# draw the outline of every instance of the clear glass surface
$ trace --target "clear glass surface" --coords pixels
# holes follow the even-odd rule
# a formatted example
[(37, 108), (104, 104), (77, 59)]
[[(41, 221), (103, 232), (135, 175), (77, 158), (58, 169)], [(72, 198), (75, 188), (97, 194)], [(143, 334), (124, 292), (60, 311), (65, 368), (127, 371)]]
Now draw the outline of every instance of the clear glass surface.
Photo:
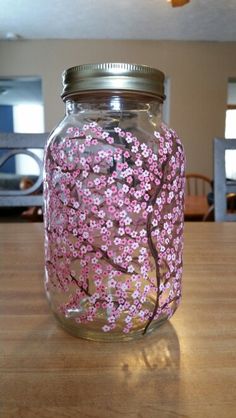
[(128, 339), (144, 335), (172, 316), (180, 301), (181, 290), (183, 233), (184, 165), (184, 155), (182, 145), (176, 133), (161, 122), (161, 104), (152, 96), (114, 93), (108, 94), (81, 95), (67, 100), (65, 117), (50, 137), (46, 148), (44, 189), (45, 197), (45, 260), (46, 266), (45, 287), (52, 310), (62, 326), (75, 335), (90, 339), (105, 340)]

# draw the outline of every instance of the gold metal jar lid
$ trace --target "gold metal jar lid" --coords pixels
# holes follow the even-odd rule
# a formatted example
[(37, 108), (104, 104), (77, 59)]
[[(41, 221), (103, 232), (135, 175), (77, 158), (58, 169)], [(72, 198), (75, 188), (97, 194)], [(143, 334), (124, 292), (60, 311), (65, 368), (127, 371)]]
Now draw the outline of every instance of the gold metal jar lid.
[(62, 76), (63, 78), (63, 91), (61, 97), (64, 99), (79, 92), (100, 91), (105, 91), (109, 90), (118, 91), (129, 91), (144, 92), (157, 97), (163, 102), (165, 98), (164, 91), (164, 74), (160, 71), (154, 68), (149, 67), (145, 65), (141, 65), (125, 63), (99, 63), (97, 64), (86, 64), (73, 67), (65, 70)]

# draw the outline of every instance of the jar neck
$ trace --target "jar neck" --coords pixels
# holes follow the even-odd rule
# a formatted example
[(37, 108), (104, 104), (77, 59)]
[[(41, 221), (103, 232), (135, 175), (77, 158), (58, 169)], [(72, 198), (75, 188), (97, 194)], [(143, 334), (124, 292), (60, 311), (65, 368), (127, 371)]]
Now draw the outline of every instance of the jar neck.
[(98, 123), (104, 128), (108, 129), (118, 125), (124, 129), (133, 130), (137, 128), (137, 126), (144, 127), (148, 130), (156, 129), (160, 126), (162, 119), (162, 103), (158, 97), (138, 93), (110, 92), (91, 92), (93, 93), (80, 94), (68, 97), (66, 100), (66, 115), (73, 118), (78, 116), (81, 119), (85, 119), (86, 123), (94, 121)]
[(109, 92), (94, 92), (88, 93), (68, 96), (66, 100), (66, 115), (78, 113), (82, 111), (98, 111), (96, 110), (112, 112), (135, 111), (150, 112), (154, 114), (158, 114), (161, 110), (162, 104), (159, 98), (154, 96), (143, 94), (137, 93)]
[(160, 99), (156, 95), (147, 94), (139, 92), (132, 92), (112, 91), (95, 91), (75, 94), (77, 93), (72, 94), (65, 99), (65, 101), (72, 101), (79, 102), (77, 101), (86, 102), (100, 101), (105, 101), (110, 102), (114, 97), (120, 99), (120, 101), (126, 102), (126, 101), (135, 103), (140, 102), (149, 102), (153, 101), (161, 103)]

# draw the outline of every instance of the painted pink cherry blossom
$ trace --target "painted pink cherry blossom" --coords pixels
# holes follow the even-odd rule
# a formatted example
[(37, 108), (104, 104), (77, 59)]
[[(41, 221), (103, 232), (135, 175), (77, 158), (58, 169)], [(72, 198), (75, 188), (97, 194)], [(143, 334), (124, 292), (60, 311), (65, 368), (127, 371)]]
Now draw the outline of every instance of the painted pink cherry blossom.
[(45, 161), (45, 189), (46, 271), (46, 288), (53, 305), (55, 313), (64, 321), (71, 321), (78, 327), (99, 323), (101, 332), (108, 334), (118, 332), (127, 334), (140, 330), (144, 333), (157, 323), (172, 316), (180, 301), (181, 291), (183, 233), (184, 157), (181, 143), (175, 132), (163, 124), (160, 130), (153, 133), (152, 141), (147, 142), (118, 127), (114, 128), (112, 133), (105, 130), (94, 121), (79, 128), (69, 127), (62, 141), (54, 140), (49, 144)]

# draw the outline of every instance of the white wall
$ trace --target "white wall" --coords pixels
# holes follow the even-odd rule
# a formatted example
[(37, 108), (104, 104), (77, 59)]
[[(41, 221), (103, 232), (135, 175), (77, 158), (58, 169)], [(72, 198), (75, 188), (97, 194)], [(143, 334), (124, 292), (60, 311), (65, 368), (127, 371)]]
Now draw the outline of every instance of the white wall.
[(187, 171), (198, 172), (212, 176), (213, 159), (212, 146), (213, 137), (224, 137), (225, 123), (225, 112), (227, 100), (227, 85), (229, 77), (236, 78), (236, 42), (221, 43), (215, 42), (119, 41), (101, 40), (97, 41), (75, 40), (44, 40), (42, 41), (26, 41), (0, 42), (0, 76), (34, 75), (42, 78), (45, 109), (45, 127), (47, 131), (52, 129), (64, 115), (64, 108), (60, 98), (61, 88), (61, 74), (63, 70), (71, 66), (84, 63), (109, 61), (118, 62), (134, 62), (149, 65), (163, 70), (171, 82), (170, 125), (175, 128), (183, 140), (187, 157)]

